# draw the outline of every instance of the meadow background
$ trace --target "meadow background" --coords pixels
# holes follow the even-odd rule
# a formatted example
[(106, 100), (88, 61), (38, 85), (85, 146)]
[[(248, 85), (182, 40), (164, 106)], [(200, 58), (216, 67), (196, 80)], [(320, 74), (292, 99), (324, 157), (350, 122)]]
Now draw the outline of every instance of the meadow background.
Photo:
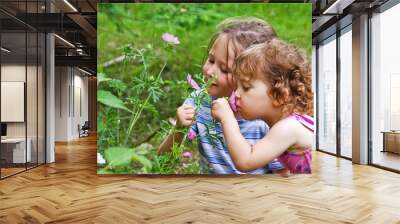
[[(305, 50), (310, 58), (312, 36), (311, 4), (292, 4), (240, 3), (231, 4), (225, 3), (189, 3), (185, 4), (161, 3), (100, 3), (98, 7), (97, 23), (98, 63), (98, 151), (105, 160), (105, 164), (98, 164), (98, 174), (201, 174), (209, 171), (200, 167), (196, 142), (185, 141), (183, 145), (174, 147), (171, 153), (158, 155), (156, 149), (171, 129), (176, 110), (192, 90), (186, 82), (186, 77), (189, 72), (200, 80), (202, 63), (206, 58), (209, 40), (216, 30), (216, 25), (227, 18), (237, 16), (253, 16), (263, 19), (273, 26), (279, 37)], [(171, 33), (179, 39), (179, 44), (166, 43), (161, 37), (165, 33)]]

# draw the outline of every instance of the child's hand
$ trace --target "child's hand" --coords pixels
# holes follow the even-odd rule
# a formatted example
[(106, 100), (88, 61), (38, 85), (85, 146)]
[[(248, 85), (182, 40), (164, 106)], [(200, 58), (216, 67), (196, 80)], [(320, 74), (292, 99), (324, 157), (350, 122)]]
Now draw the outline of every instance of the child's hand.
[(179, 127), (187, 127), (193, 124), (194, 121), (195, 111), (194, 107), (190, 105), (186, 104), (184, 104), (177, 109), (177, 121), (176, 125)]
[(212, 109), (211, 113), (214, 118), (222, 122), (222, 119), (231, 115), (234, 117), (233, 111), (232, 110), (228, 102), (225, 98), (221, 98), (217, 99), (212, 102)]

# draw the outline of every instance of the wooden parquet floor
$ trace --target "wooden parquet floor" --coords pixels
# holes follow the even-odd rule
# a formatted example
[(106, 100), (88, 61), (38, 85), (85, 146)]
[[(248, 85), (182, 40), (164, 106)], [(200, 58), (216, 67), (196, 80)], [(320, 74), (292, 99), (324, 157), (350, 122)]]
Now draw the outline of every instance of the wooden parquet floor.
[(25, 167), (16, 167), (18, 168), (10, 167), (2, 167), (1, 169), (1, 173), (2, 177), (6, 177), (17, 173), (20, 172), (25, 171)]
[(96, 144), (95, 137), (90, 137), (67, 144), (56, 144), (56, 163), (42, 166), (0, 181), (0, 223), (153, 223), (308, 223), (400, 223), (400, 175), (368, 166), (354, 165), (349, 161), (318, 152), (314, 152), (313, 175), (297, 175), (284, 178), (276, 175), (254, 176), (189, 176), (181, 177), (171, 176), (165, 177), (155, 176), (100, 176), (96, 174)]

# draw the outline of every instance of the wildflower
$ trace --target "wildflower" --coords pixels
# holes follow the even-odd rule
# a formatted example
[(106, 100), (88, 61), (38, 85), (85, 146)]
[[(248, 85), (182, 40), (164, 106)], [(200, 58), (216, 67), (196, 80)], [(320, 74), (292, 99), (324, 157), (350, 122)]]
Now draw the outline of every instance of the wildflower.
[(231, 108), (234, 112), (237, 112), (237, 110), (236, 97), (234, 92), (231, 93), (233, 94), (229, 97), (228, 101)]
[(196, 133), (191, 129), (190, 130), (187, 134), (187, 139), (191, 141), (192, 140), (196, 137)]
[(189, 73), (187, 76), (187, 81), (188, 83), (193, 89), (198, 90), (200, 89), (199, 85), (197, 84), (195, 80), (193, 80), (191, 75)]
[(180, 44), (180, 42), (178, 38), (178, 37), (175, 36), (169, 33), (165, 33), (162, 35), (162, 39), (166, 42), (172, 44)]
[(192, 158), (192, 153), (188, 151), (187, 151), (182, 154), (184, 158)]

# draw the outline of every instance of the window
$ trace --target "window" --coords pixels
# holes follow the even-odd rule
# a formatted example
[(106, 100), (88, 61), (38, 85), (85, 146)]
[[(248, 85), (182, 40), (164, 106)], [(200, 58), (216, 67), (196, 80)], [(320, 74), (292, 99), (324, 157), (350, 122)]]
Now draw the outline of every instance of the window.
[(336, 83), (336, 36), (334, 35), (318, 46), (318, 54), (318, 102), (318, 149), (324, 151), (332, 153), (336, 153)]
[(393, 169), (400, 170), (400, 102), (399, 98), (400, 94), (400, 70), (398, 58), (398, 54), (400, 51), (400, 33), (395, 28), (400, 20), (400, 4), (399, 4), (379, 14), (374, 14), (371, 20), (371, 83), (371, 97), (370, 101), (371, 107), (370, 115), (371, 117), (372, 163), (378, 165)]
[(352, 34), (351, 25), (341, 31), (340, 42), (340, 144), (340, 148), (341, 156), (352, 158)]
[[(1, 98), (16, 99), (14, 102), (8, 102), (8, 104), (3, 100), (0, 106), (0, 112), (4, 115), (1, 119), (2, 129), (2, 140), (0, 146), (0, 178), (4, 178), (11, 175), (18, 173), (45, 163), (45, 60), (46, 56), (45, 47), (45, 34), (28, 26), (22, 22), (17, 20), (10, 15), (0, 12), (0, 17), (10, 22), (0, 24), (0, 43), (1, 49), (0, 66)], [(20, 1), (17, 5), (22, 10), (21, 13), (40, 13), (44, 1), (25, 2)], [(16, 106), (17, 110), (11, 110), (9, 105)], [(11, 2), (3, 4), (10, 4), (15, 6), (15, 3)]]

